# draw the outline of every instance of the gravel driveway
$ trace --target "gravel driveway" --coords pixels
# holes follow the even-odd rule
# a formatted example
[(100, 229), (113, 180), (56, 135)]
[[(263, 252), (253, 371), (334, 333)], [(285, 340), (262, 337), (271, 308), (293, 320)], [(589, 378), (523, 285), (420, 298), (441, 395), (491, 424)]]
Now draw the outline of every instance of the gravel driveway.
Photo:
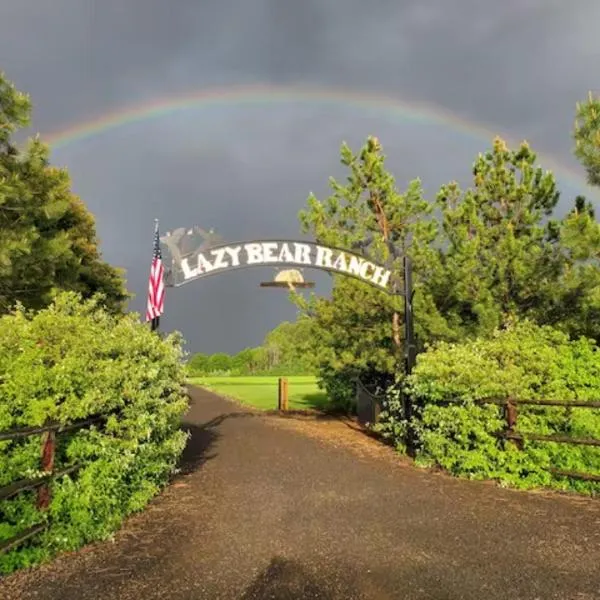
[(349, 422), (327, 419), (257, 415), (204, 390), (194, 388), (186, 425), (193, 435), (183, 460), (184, 473), (142, 513), (131, 518), (111, 542), (98, 543), (29, 572), (19, 573), (0, 581), (0, 599), (77, 600), (170, 599), (174, 600), (261, 599), (420, 599), (437, 600), (600, 599), (600, 503), (596, 500), (542, 493), (514, 492), (486, 483), (464, 481), (414, 468), (387, 448), (355, 430)]

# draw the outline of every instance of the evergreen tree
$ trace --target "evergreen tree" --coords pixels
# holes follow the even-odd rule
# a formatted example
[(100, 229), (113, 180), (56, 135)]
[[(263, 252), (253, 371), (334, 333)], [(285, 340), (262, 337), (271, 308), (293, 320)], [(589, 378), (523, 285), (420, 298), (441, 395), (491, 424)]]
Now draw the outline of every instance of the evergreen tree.
[(510, 150), (502, 139), (496, 138), (492, 150), (478, 157), (473, 168), (473, 186), (463, 192), (455, 181), (442, 187), (436, 200), (441, 214), (440, 236), (438, 243), (442, 275), (431, 289), (437, 308), (447, 321), (455, 339), (485, 335), (521, 317), (528, 316), (539, 317), (555, 296), (555, 289), (562, 267), (554, 233), (555, 225), (545, 223), (558, 202), (559, 195), (553, 175), (536, 166), (536, 156), (525, 142), (517, 150)]
[(600, 185), (600, 97), (596, 97), (590, 91), (587, 102), (577, 104), (574, 137), (576, 145), (575, 150), (575, 154), (585, 168), (586, 168), (589, 184), (596, 186)]
[[(512, 150), (498, 137), (489, 151), (479, 156), (473, 166), (473, 185), (463, 191), (455, 181), (443, 186), (434, 202), (424, 200), (418, 180), (411, 183), (404, 194), (396, 190), (392, 175), (385, 170), (383, 154), (376, 140), (372, 137), (357, 156), (346, 146), (342, 146), (342, 163), (350, 169), (346, 185), (331, 179), (332, 195), (322, 202), (310, 195), (307, 209), (300, 216), (304, 232), (311, 232), (318, 242), (349, 248), (359, 247), (376, 262), (389, 259), (387, 241), (413, 259), (415, 287), (414, 309), (416, 330), (422, 344), (442, 339), (456, 341), (479, 336), (484, 337), (523, 318), (556, 327), (572, 335), (585, 335), (600, 341), (600, 230), (589, 203), (578, 197), (572, 211), (562, 220), (552, 219), (559, 197), (554, 175), (538, 167), (535, 154), (526, 143)], [(335, 276), (332, 298), (313, 298), (301, 306), (314, 318), (317, 355), (322, 378), (334, 398), (337, 393), (347, 401), (353, 393), (348, 383), (356, 374), (364, 378), (380, 375), (392, 376), (401, 373), (397, 341), (403, 338), (391, 315), (403, 313), (395, 300), (363, 283)], [(401, 266), (396, 260), (394, 270), (400, 274)]]
[[(344, 143), (341, 149), (341, 162), (349, 171), (346, 184), (330, 179), (331, 195), (321, 202), (312, 193), (308, 199), (308, 208), (299, 214), (303, 231), (312, 233), (317, 242), (356, 251), (376, 262), (390, 264), (401, 290), (402, 257), (406, 254), (412, 257), (416, 265), (426, 262), (431, 254), (430, 246), (436, 235), (436, 224), (431, 220), (432, 208), (423, 198), (421, 185), (418, 180), (412, 181), (404, 193), (398, 190), (393, 176), (386, 170), (384, 154), (377, 138), (370, 137), (357, 155)], [(334, 275), (332, 298), (312, 298), (307, 304), (297, 297), (298, 302), (315, 321), (314, 335), (321, 378), (330, 395), (344, 404), (351, 394), (351, 387), (344, 386), (344, 381), (356, 376), (371, 380), (390, 380), (402, 365), (403, 347), (403, 303), (401, 297), (395, 297), (343, 276)], [(426, 290), (421, 299), (425, 307), (428, 296)]]
[(67, 171), (50, 165), (48, 148), (38, 139), (31, 140), (25, 150), (18, 150), (12, 141), (12, 135), (29, 124), (31, 106), (28, 97), (19, 91), (0, 73), (0, 313), (7, 312), (18, 302), (29, 308), (38, 309), (48, 305), (60, 290), (78, 291), (86, 298), (98, 293), (103, 295), (108, 308), (115, 311), (123, 310), (128, 297), (122, 272), (106, 264), (100, 256), (93, 217), (81, 201), (71, 191), (71, 183)]

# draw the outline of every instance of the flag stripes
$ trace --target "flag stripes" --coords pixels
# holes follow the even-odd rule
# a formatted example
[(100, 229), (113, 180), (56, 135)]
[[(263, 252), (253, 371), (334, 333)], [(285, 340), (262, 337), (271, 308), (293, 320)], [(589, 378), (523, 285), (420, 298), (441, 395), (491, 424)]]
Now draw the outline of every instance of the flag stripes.
[(158, 220), (155, 225), (154, 244), (153, 254), (148, 287), (148, 296), (146, 314), (146, 321), (157, 322), (164, 310), (164, 299), (165, 295), (164, 276), (164, 269), (161, 253)]

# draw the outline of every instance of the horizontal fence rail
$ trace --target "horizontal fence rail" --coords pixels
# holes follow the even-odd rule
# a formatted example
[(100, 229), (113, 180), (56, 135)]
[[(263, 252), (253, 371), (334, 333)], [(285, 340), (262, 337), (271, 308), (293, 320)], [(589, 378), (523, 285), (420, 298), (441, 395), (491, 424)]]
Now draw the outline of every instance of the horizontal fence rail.
[[(20, 428), (0, 432), (0, 441), (13, 441), (39, 435), (42, 436), (42, 443), (40, 463), (40, 469), (44, 474), (38, 477), (18, 480), (0, 488), (0, 500), (7, 500), (25, 491), (37, 490), (37, 509), (41, 512), (46, 511), (50, 505), (51, 495), (50, 485), (52, 481), (58, 478), (76, 473), (84, 465), (76, 464), (57, 470), (53, 469), (57, 447), (57, 436), (67, 432), (82, 430), (97, 424), (104, 424), (110, 416), (117, 415), (117, 410), (103, 415), (95, 415), (86, 419), (67, 424), (50, 423), (44, 426)], [(5, 553), (13, 549), (41, 533), (49, 527), (48, 521), (31, 526), (13, 537), (0, 543), (0, 554)]]
[[(518, 416), (518, 406), (524, 406), (562, 408), (568, 409), (572, 408), (595, 409), (600, 409), (600, 402), (596, 401), (570, 400), (566, 401), (547, 399), (518, 400), (514, 399), (479, 399), (472, 401), (478, 405), (496, 405), (504, 408), (506, 423), (506, 430), (495, 433), (498, 438), (515, 442), (517, 447), (522, 451), (524, 442), (529, 441), (600, 447), (600, 440), (591, 438), (579, 438), (563, 435), (546, 435), (533, 432), (524, 432), (516, 431)], [(600, 474), (578, 472), (578, 471), (563, 470), (550, 467), (548, 471), (557, 476), (595, 482), (600, 482)], [(452, 405), (461, 402), (449, 400), (438, 404)]]
[(34, 537), (48, 528), (48, 524), (42, 524), (36, 525), (28, 529), (16, 536), (10, 539), (3, 542), (0, 546), (0, 553), (4, 553), (9, 551), (15, 548), (26, 541)]
[(516, 406), (521, 405), (542, 406), (582, 408), (600, 409), (600, 402), (596, 401), (589, 401), (589, 402), (578, 400), (571, 401), (551, 400), (519, 400), (507, 399), (503, 400), (499, 399), (483, 399), (481, 400), (475, 400), (474, 403), (485, 404), (494, 404), (504, 406), (511, 404)]
[(578, 479), (585, 481), (600, 482), (600, 475), (597, 475), (589, 473), (583, 473), (574, 471), (564, 470), (553, 468), (549, 468), (548, 471), (555, 475), (563, 477)]
[(4, 487), (0, 488), (0, 501), (14, 496), (23, 491), (29, 491), (47, 484), (52, 480), (75, 472), (81, 468), (81, 465), (74, 465), (64, 469), (38, 478), (24, 479), (17, 481)]
[(567, 436), (555, 435), (544, 435), (532, 433), (500, 432), (498, 435), (503, 438), (518, 441), (536, 441), (560, 443), (575, 445), (584, 445), (600, 447), (600, 440), (593, 439), (575, 438)]
[(87, 419), (66, 425), (56, 424), (49, 424), (45, 426), (26, 428), (18, 428), (2, 432), (0, 432), (0, 441), (8, 441), (40, 434), (50, 432), (62, 433), (74, 430), (82, 429), (90, 425), (106, 420), (109, 415), (98, 415)]
[[(536, 406), (544, 406), (570, 408), (579, 408), (600, 409), (600, 401), (590, 401), (576, 400), (572, 401), (552, 400), (539, 400), (535, 399), (529, 400), (503, 399), (487, 398), (482, 399), (475, 399), (470, 402), (475, 404), (505, 406), (509, 405), (517, 406), (521, 405)], [(469, 401), (459, 399), (447, 399), (445, 400), (437, 400), (432, 404), (443, 405), (466, 405)]]
[[(523, 449), (523, 443), (529, 441), (600, 447), (600, 439), (571, 437), (566, 435), (546, 435), (533, 432), (522, 432), (516, 430), (519, 406), (588, 409), (596, 410), (600, 409), (600, 401), (537, 399), (524, 400), (488, 398), (472, 400), (473, 404), (480, 405), (495, 405), (504, 408), (506, 423), (506, 428), (496, 433), (497, 438), (515, 442), (519, 449)], [(378, 414), (379, 410), (374, 408), (374, 403), (380, 406), (385, 396), (370, 391), (360, 379), (356, 379), (357, 393), (357, 402), (359, 411), (369, 415), (371, 419), (359, 416), (359, 420), (372, 423), (372, 417)], [(557, 476), (578, 479), (585, 481), (600, 482), (600, 474), (588, 473), (559, 469), (550, 467), (548, 471)], [(444, 406), (465, 405), (465, 401), (457, 399), (453, 400), (449, 399), (434, 402), (434, 404)]]

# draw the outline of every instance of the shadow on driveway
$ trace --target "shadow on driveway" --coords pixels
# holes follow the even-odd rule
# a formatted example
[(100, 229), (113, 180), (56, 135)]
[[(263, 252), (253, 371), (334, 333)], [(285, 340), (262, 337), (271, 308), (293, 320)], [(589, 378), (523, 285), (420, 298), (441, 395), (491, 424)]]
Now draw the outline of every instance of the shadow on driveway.
[(310, 574), (296, 561), (290, 560), (280, 557), (274, 557), (266, 569), (258, 575), (241, 596), (239, 600), (264, 600), (268, 599), (287, 600), (312, 599), (327, 600), (335, 600), (331, 592), (331, 582), (324, 581), (320, 582)]
[(229, 419), (247, 418), (249, 417), (260, 416), (250, 412), (231, 412), (220, 415), (201, 425), (195, 423), (188, 419), (184, 420), (182, 428), (189, 436), (186, 446), (179, 462), (179, 471), (180, 475), (188, 475), (200, 469), (205, 462), (216, 457), (216, 452), (210, 453), (216, 442), (222, 435), (218, 430), (219, 426), (225, 421)]

